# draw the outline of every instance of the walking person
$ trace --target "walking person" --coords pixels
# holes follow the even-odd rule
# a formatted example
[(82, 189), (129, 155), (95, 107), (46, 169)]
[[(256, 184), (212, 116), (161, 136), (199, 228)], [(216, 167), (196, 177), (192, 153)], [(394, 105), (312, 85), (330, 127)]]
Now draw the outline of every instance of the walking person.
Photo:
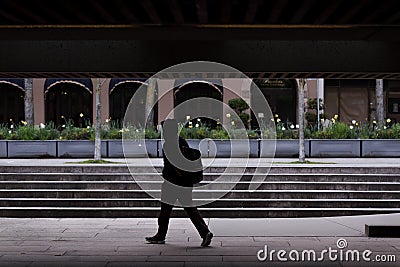
[(168, 229), (169, 221), (174, 204), (178, 200), (199, 233), (202, 239), (201, 246), (205, 247), (210, 245), (213, 235), (196, 207), (192, 205), (192, 198), (193, 184), (187, 176), (191, 175), (184, 175), (185, 171), (178, 168), (171, 161), (171, 157), (176, 164), (176, 160), (175, 156), (179, 154), (178, 147), (182, 155), (184, 150), (189, 148), (189, 146), (185, 139), (179, 137), (177, 120), (169, 119), (162, 123), (161, 122), (165, 142), (163, 146), (163, 159), (164, 165), (162, 173), (164, 180), (161, 190), (161, 210), (158, 219), (158, 231), (154, 236), (145, 238), (148, 243), (155, 244), (164, 244)]

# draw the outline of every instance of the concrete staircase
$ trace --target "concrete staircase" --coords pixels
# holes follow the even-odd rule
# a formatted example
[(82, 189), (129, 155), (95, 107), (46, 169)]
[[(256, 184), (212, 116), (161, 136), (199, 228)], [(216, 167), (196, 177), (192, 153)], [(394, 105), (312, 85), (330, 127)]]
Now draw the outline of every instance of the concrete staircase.
[[(222, 198), (200, 208), (204, 217), (302, 217), (337, 216), (388, 213), (400, 213), (400, 167), (369, 167), (307, 166), (273, 166), (266, 179), (257, 190), (252, 192), (248, 190), (255, 168), (247, 166), (245, 173), (231, 191)], [(120, 165), (111, 166), (107, 165), (96, 166), (90, 165), (72, 166), (16, 166), (0, 167), (0, 216), (5, 217), (156, 217), (159, 211), (159, 202), (148, 196), (132, 178), (127, 167)], [(159, 188), (159, 182), (154, 181), (157, 174), (151, 172), (149, 167), (134, 167), (134, 175), (149, 187)], [(205, 171), (204, 183), (214, 180), (224, 171), (225, 167), (211, 167)], [(175, 208), (173, 216), (185, 216), (182, 208)], [(234, 172), (226, 175), (235, 176)], [(195, 193), (201, 196), (202, 191)], [(156, 194), (160, 193), (154, 188)]]

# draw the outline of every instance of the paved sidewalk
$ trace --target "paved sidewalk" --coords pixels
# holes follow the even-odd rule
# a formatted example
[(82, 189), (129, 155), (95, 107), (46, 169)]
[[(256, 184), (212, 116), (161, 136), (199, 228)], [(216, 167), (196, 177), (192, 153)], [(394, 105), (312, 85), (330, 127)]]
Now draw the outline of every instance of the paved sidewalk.
[[(389, 215), (323, 218), (286, 219), (206, 219), (215, 236), (211, 247), (203, 248), (199, 246), (201, 240), (188, 219), (172, 219), (166, 245), (149, 245), (144, 242), (144, 237), (155, 233), (156, 227), (156, 219), (85, 219), (81, 218), (65, 219), (30, 219), (0, 218), (0, 266), (197, 266), (342, 266), (399, 266), (400, 256), (400, 238), (368, 238), (363, 235), (364, 223), (389, 224), (400, 221), (400, 214)], [(324, 262), (279, 262), (275, 253), (273, 261), (260, 262), (257, 258), (257, 253), (267, 245), (269, 250), (284, 250), (288, 253), (292, 250), (299, 251), (300, 256), (303, 250), (315, 250), (318, 257), (323, 249), (338, 249), (336, 242), (340, 238), (344, 238), (348, 245), (343, 251), (356, 249), (362, 252), (368, 249), (372, 251), (371, 260), (377, 255), (396, 255), (397, 263), (358, 262), (330, 261), (327, 255)]]

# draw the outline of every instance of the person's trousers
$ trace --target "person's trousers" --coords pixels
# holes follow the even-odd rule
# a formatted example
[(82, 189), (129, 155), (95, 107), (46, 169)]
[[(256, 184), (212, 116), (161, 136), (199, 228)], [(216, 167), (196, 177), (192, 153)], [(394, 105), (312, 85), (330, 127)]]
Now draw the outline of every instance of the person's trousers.
[(185, 211), (202, 238), (204, 238), (209, 231), (208, 227), (198, 210), (196, 206), (184, 206), (188, 200), (189, 196), (191, 199), (192, 188), (187, 188), (183, 189), (184, 192), (172, 194), (169, 186), (165, 182), (162, 187), (161, 200), (161, 210), (158, 219), (158, 230), (157, 235), (162, 238), (165, 238), (168, 230), (169, 221), (173, 207), (174, 207), (173, 203), (178, 199), (181, 203)]

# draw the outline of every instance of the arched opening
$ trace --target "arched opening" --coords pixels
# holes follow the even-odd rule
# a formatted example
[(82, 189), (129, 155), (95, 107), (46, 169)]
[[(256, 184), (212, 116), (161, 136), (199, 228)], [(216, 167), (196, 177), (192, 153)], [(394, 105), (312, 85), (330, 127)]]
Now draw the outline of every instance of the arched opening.
[[(200, 114), (206, 112), (207, 114), (211, 114), (221, 122), (222, 122), (223, 118), (223, 87), (207, 81), (189, 81), (174, 88), (174, 107), (176, 107), (182, 103), (191, 99), (202, 97), (211, 98), (217, 100), (219, 104), (215, 105), (210, 103), (205, 106), (203, 104), (195, 103), (191, 104), (185, 108), (185, 112), (180, 112), (180, 114), (174, 114), (174, 117), (179, 121), (186, 121), (187, 116), (190, 116), (190, 120), (195, 119), (195, 114)], [(206, 117), (200, 117), (201, 122), (205, 125), (211, 128), (215, 128), (217, 125), (217, 121)]]
[(93, 115), (93, 104), (92, 91), (93, 87), (90, 79), (63, 80), (57, 79), (47, 79), (45, 85), (45, 119), (47, 123), (51, 121), (58, 125), (62, 125), (71, 120), (75, 126), (84, 127), (91, 124)]
[[(259, 88), (269, 104), (271, 111), (274, 116), (277, 114), (282, 122), (284, 123), (288, 122), (296, 124), (297, 90), (296, 80), (284, 79), (256, 79), (252, 82)], [(251, 120), (251, 127), (255, 129), (259, 128), (256, 118), (257, 114), (252, 113)], [(256, 94), (251, 94), (251, 101), (252, 105), (256, 105), (260, 101), (253, 96)], [(250, 90), (255, 90), (254, 84)]]
[(0, 102), (0, 124), (7, 124), (9, 125), (14, 123), (18, 123), (25, 119), (24, 110), (24, 96), (23, 79), (21, 79), (23, 83), (19, 83), (11, 80), (0, 80), (0, 95), (1, 93)]
[[(131, 100), (134, 95), (142, 85), (147, 87), (148, 84), (143, 81), (139, 80), (115, 79), (110, 80), (110, 96), (109, 100), (110, 114), (111, 119), (116, 122), (121, 126), (125, 116), (126, 111)], [(131, 113), (129, 119), (132, 123), (135, 122), (144, 122), (143, 114), (145, 113), (146, 105), (146, 90), (142, 90), (144, 91), (139, 91), (143, 94), (135, 97), (135, 102), (130, 108)], [(157, 115), (158, 113), (157, 104), (153, 107), (154, 119), (153, 124), (156, 125), (157, 123)]]

